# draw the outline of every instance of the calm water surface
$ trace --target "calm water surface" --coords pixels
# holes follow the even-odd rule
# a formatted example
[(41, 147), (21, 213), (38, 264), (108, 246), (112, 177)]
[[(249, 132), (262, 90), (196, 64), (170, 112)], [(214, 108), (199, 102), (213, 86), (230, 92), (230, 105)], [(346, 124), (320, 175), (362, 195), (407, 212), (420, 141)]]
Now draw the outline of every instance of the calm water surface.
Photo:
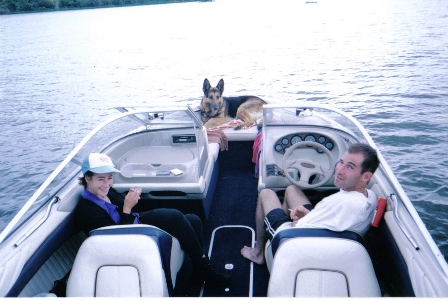
[(352, 114), (366, 127), (408, 194), (443, 254), (448, 258), (448, 243), (445, 236), (448, 231), (448, 160), (446, 154), (448, 147), (448, 122), (445, 111), (448, 101), (448, 4), (441, 0), (422, 1), (412, 0), (321, 0), (313, 4), (295, 0), (220, 0), (207, 3), (189, 3), (0, 16), (0, 177), (0, 229), (4, 228), (9, 221), (51, 172), (94, 126), (115, 112), (112, 107), (123, 104), (162, 103), (172, 101), (196, 104), (200, 101), (203, 80), (207, 77), (214, 84), (224, 77), (226, 95), (256, 94), (270, 101), (287, 101), (301, 100), (331, 104)]

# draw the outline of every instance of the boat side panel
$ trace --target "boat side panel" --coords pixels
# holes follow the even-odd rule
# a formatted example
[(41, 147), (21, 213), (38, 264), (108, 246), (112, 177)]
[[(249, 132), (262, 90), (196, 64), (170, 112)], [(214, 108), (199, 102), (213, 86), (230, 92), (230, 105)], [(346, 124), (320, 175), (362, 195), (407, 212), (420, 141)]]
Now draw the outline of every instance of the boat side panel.
[(393, 237), (385, 222), (381, 222), (379, 229), (372, 227), (366, 234), (365, 238), (366, 246), (374, 264), (376, 274), (383, 292), (383, 295), (390, 296), (411, 297), (415, 296), (412, 286), (406, 263)]
[(416, 297), (446, 297), (448, 293), (447, 277), (443, 275), (442, 271), (437, 271), (441, 268), (431, 255), (430, 247), (426, 242), (421, 233), (416, 226), (412, 224), (413, 220), (406, 211), (400, 209), (399, 213), (402, 225), (408, 231), (410, 236), (414, 239), (418, 247), (418, 251), (411, 243), (397, 223), (395, 218), (392, 212), (386, 212), (385, 219), (395, 242), (399, 249), (407, 266), (410, 279)]
[[(72, 214), (70, 214), (45, 240), (29, 259), (23, 268), (19, 276), (12, 287), (6, 295), (8, 297), (17, 297), (22, 291), (32, 278), (44, 264), (64, 242), (68, 241), (72, 236), (78, 232), (76, 229)], [(54, 279), (39, 279), (39, 282), (45, 282), (50, 284), (49, 290), (42, 292), (35, 292), (40, 293), (48, 292), (51, 288), (54, 280), (61, 278), (67, 271), (61, 271), (53, 271), (54, 275)], [(76, 250), (74, 250), (74, 254), (76, 254)]]

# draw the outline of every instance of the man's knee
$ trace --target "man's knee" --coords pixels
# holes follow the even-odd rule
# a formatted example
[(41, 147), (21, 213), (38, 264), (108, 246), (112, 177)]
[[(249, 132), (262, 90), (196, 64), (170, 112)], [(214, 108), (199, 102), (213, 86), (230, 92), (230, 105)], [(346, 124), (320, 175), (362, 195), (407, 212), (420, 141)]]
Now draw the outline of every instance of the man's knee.
[(279, 199), (278, 198), (276, 194), (273, 190), (265, 188), (261, 190), (258, 197), (259, 201), (263, 202), (263, 201), (275, 199)]
[(307, 197), (302, 190), (302, 189), (297, 186), (293, 185), (289, 185), (291, 186), (288, 186), (285, 192), (285, 199), (288, 203), (290, 206), (299, 205), (306, 203), (310, 203)]
[(275, 191), (274, 191), (270, 189), (262, 189), (264, 190), (260, 191), (259, 198), (258, 202), (263, 209), (263, 211), (266, 215), (269, 211), (275, 208), (281, 208), (281, 203)]
[(288, 193), (301, 193), (302, 191), (298, 186), (294, 185), (290, 185), (287, 187), (285, 192)]
[(285, 195), (286, 197), (291, 196), (298, 197), (305, 196), (303, 192), (298, 186), (294, 185), (291, 185), (287, 187), (285, 191)]

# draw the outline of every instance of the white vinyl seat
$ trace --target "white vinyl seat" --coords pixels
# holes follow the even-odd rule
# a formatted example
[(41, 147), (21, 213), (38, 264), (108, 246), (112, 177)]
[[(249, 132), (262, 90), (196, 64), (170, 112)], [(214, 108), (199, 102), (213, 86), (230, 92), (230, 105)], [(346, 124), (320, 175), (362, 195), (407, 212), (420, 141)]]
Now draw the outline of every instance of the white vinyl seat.
[(93, 231), (81, 246), (76, 257), (68, 280), (66, 293), (67, 297), (162, 297), (169, 296), (172, 291), (176, 281), (176, 276), (183, 263), (184, 253), (180, 246), (178, 240), (159, 228), (147, 225), (121, 225), (101, 228)]
[(381, 292), (369, 254), (355, 233), (349, 231), (337, 232), (321, 229), (308, 229), (295, 228), (281, 231), (275, 236), (272, 242), (266, 246), (266, 261), (271, 274), (268, 287), (268, 297), (381, 297)]

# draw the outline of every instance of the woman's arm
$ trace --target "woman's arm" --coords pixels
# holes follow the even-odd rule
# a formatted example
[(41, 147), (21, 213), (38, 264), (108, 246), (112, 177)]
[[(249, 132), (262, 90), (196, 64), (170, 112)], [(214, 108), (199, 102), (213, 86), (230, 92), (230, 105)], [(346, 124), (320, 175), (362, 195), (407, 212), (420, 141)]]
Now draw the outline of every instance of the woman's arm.
[(113, 220), (105, 210), (92, 202), (87, 200), (81, 197), (75, 211), (75, 219), (79, 229), (84, 231), (88, 235), (92, 230), (107, 226), (114, 225), (115, 223)]

